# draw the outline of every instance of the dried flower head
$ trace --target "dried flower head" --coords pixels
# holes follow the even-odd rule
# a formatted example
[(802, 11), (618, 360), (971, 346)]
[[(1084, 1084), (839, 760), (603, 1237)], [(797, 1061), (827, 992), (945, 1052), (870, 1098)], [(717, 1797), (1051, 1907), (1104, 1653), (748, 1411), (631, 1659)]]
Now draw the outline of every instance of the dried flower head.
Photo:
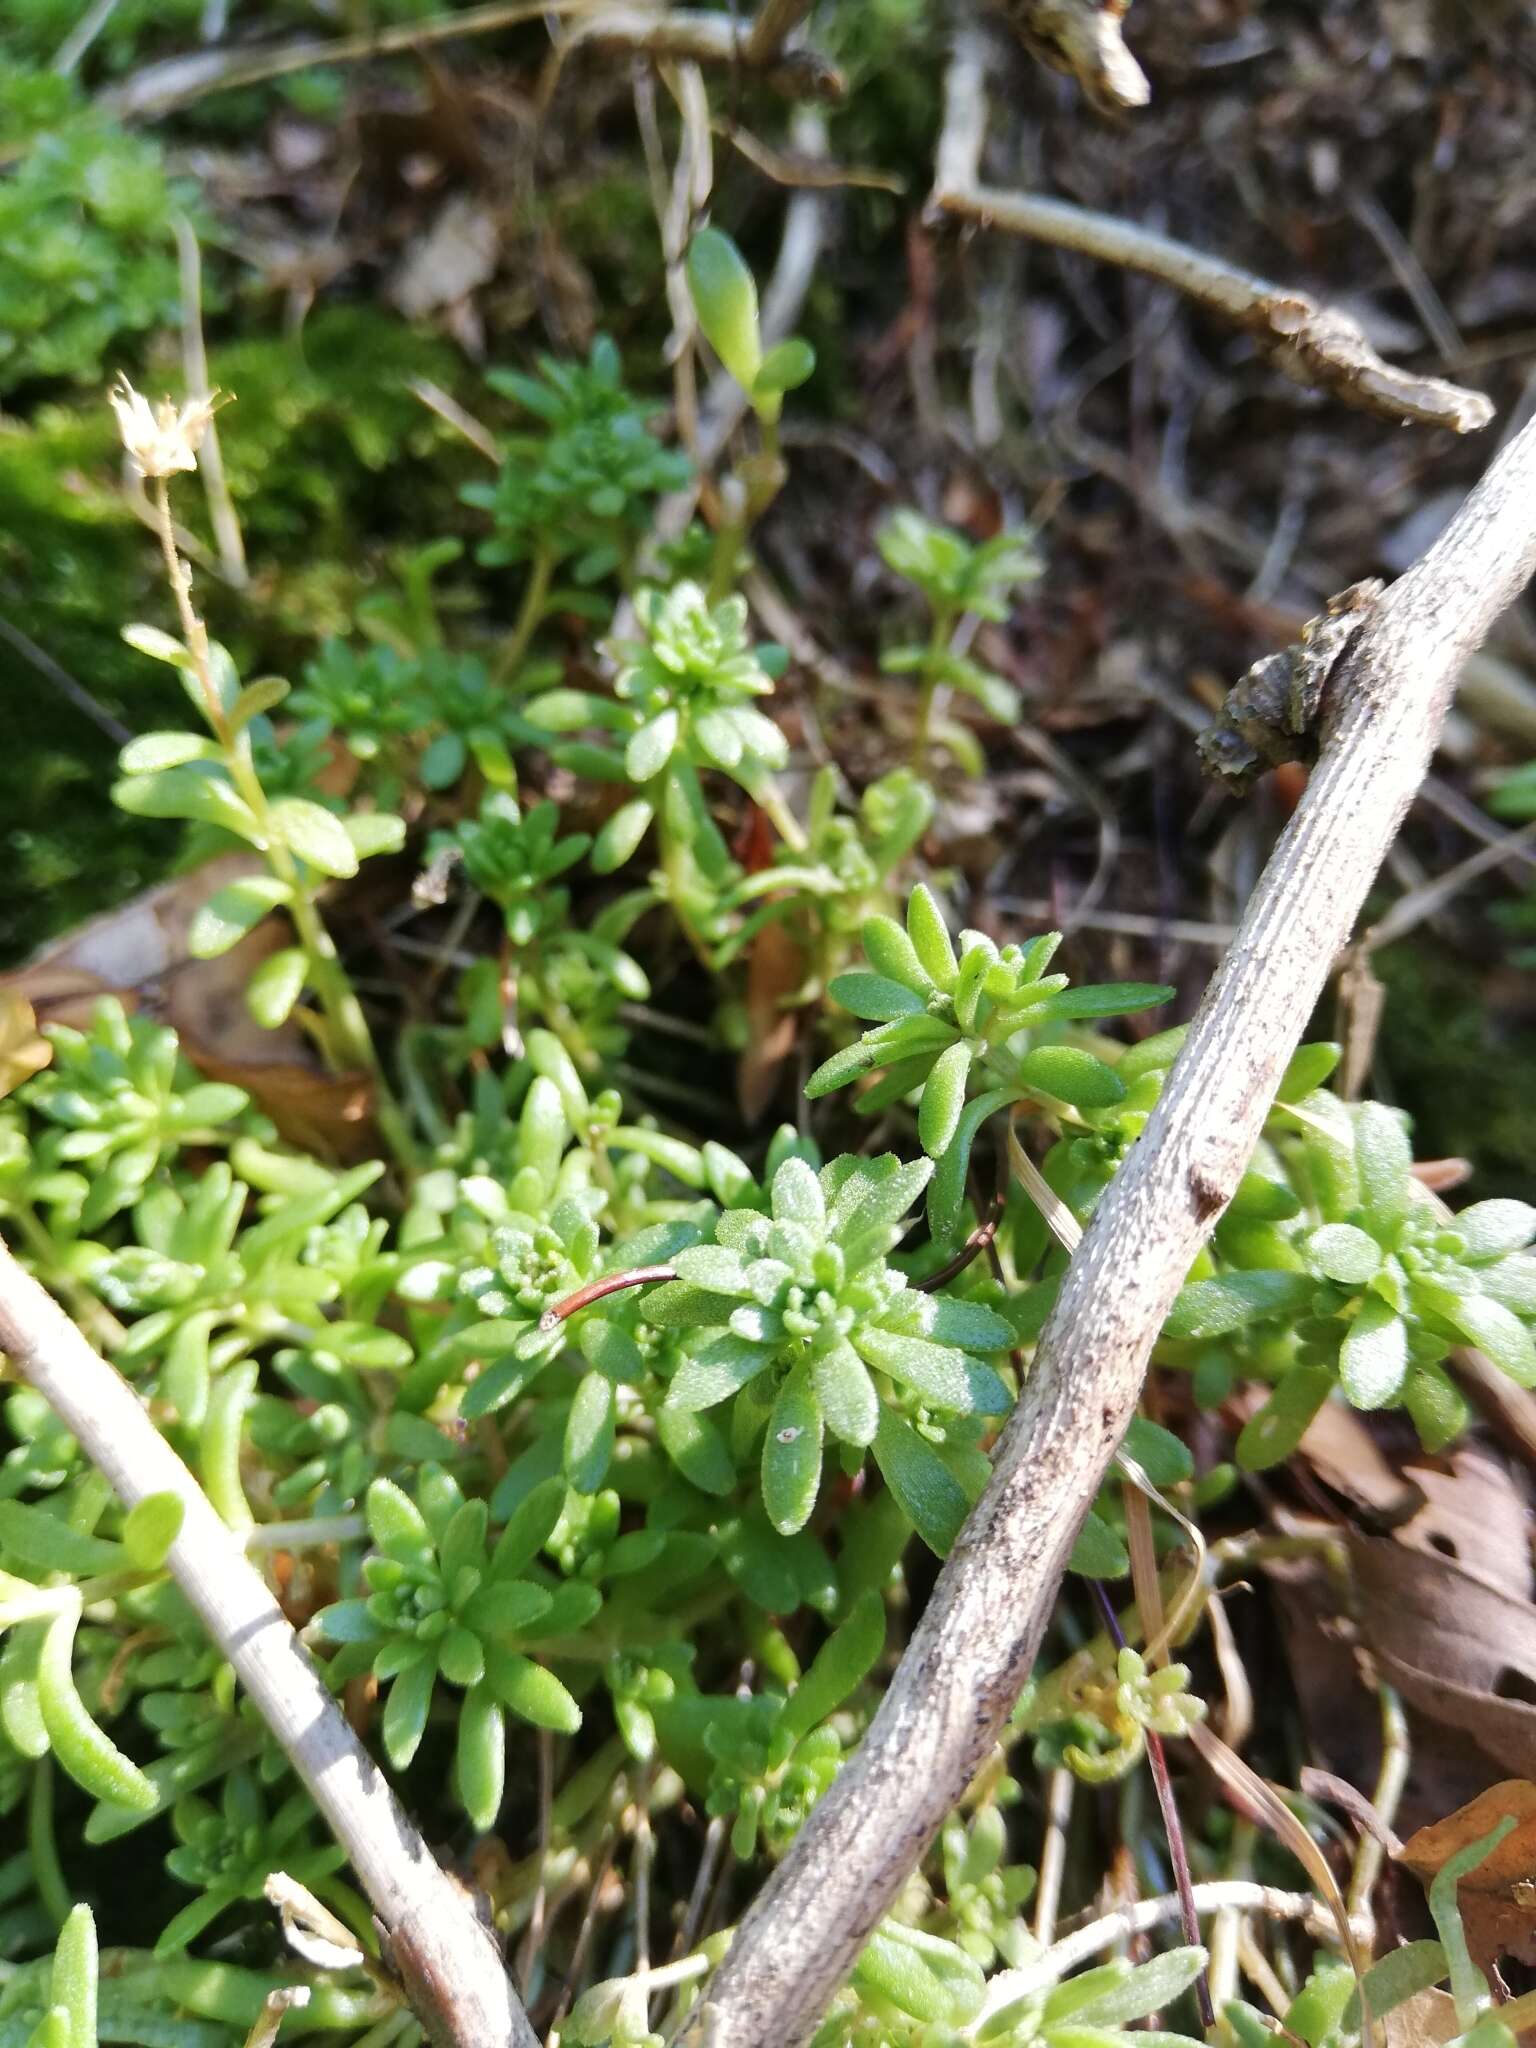
[(179, 407), (167, 396), (155, 407), (121, 375), (108, 397), (117, 416), (120, 434), (127, 454), (140, 475), (149, 480), (196, 469), (196, 453), (221, 399), (219, 393), (188, 400)]

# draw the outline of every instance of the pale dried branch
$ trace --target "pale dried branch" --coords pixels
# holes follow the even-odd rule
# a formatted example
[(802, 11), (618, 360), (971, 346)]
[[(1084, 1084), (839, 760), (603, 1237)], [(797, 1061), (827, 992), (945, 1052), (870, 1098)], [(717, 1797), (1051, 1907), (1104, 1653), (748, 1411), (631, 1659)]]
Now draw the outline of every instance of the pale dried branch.
[(358, 62), (426, 48), (444, 41), (491, 33), (541, 18), (591, 15), (559, 49), (569, 50), (578, 39), (648, 55), (742, 68), (785, 97), (836, 100), (844, 95), (843, 77), (828, 60), (804, 48), (771, 53), (758, 64), (748, 56), (749, 35), (726, 13), (667, 12), (639, 7), (594, 7), (594, 0), (486, 0), (460, 11), (331, 39), (305, 36), (274, 43), (188, 51), (146, 66), (97, 96), (97, 106), (123, 120), (156, 118), (211, 93), (250, 85), (316, 66)]
[(987, 187), (977, 174), (987, 115), (985, 68), (968, 37), (960, 39), (947, 74), (945, 119), (936, 158), (936, 180), (929, 202), (930, 215), (994, 228), (1140, 273), (1178, 290), (1251, 335), (1262, 355), (1296, 382), (1327, 390), (1345, 403), (1390, 419), (1474, 431), (1486, 426), (1494, 410), (1485, 395), (1390, 364), (1379, 357), (1356, 318), (1293, 287), (1279, 285), (1129, 221), (1048, 197)]
[(428, 47), (445, 40), (494, 32), (548, 16), (568, 14), (592, 5), (594, 0), (483, 0), (483, 4), (467, 7), (459, 12), (329, 39), (304, 35), (278, 43), (206, 48), (177, 54), (146, 66), (95, 97), (97, 106), (121, 120), (156, 118), (211, 93), (250, 85), (320, 65), (353, 63)]
[(1506, 447), (1429, 552), (1375, 604), (1336, 676), (1318, 762), (1203, 1003), (1145, 1131), (1101, 1201), (1067, 1272), (1019, 1400), (996, 1451), (994, 1475), (956, 1543), (869, 1731), (746, 1916), (685, 2040), (693, 2047), (792, 2048), (804, 2039), (995, 1741), (1031, 1668), (1081, 1521), (1105, 1475), (1139, 1395), (1149, 1355), (1175, 1294), (1242, 1175), (1283, 1072), (1427, 765), (1461, 664), (1536, 568), (1536, 422)]
[(1148, 79), (1124, 42), (1122, 26), (1129, 0), (1013, 0), (1007, 11), (1009, 21), (1034, 56), (1054, 69), (1075, 76), (1092, 104), (1104, 110), (1137, 108), (1148, 104), (1152, 95)]
[(379, 1918), (389, 1961), (419, 2019), (439, 2048), (536, 2048), (535, 2037), (509, 1981), (493, 1937), (477, 1918), (467, 1897), (435, 1860), (344, 1717), (263, 1579), (245, 1559), (240, 1537), (225, 1526), (187, 1467), (162, 1437), (128, 1383), (96, 1353), (38, 1282), (0, 1245), (0, 1346), (14, 1369), (41, 1394), (129, 1508), (155, 1493), (172, 1492), (184, 1506), (183, 1526), (168, 1555), (167, 1566), (223, 1657), (229, 1662), (346, 1853)]
[[(1059, 1938), (1035, 1966), (1015, 1974), (1041, 1986), (1053, 1984), (1091, 1958), (1134, 1937), (1179, 1920), (1182, 1902), (1177, 1892), (1150, 1899), (1130, 1902)], [(1311, 1893), (1290, 1892), (1244, 1879), (1222, 1879), (1193, 1885), (1191, 1895), (1198, 1914), (1205, 1915), (1221, 1911), (1259, 1913), (1270, 1919), (1300, 1920), (1315, 1939), (1331, 1939), (1336, 1932), (1332, 1917)]]
[(809, 48), (770, 49), (759, 59), (752, 57), (752, 29), (744, 30), (729, 13), (673, 11), (660, 13), (644, 6), (607, 6), (578, 20), (557, 48), (562, 61), (575, 47), (586, 45), (632, 52), (656, 59), (686, 60), (700, 65), (737, 68), (787, 98), (820, 101), (839, 101), (847, 90), (842, 74), (827, 58)]

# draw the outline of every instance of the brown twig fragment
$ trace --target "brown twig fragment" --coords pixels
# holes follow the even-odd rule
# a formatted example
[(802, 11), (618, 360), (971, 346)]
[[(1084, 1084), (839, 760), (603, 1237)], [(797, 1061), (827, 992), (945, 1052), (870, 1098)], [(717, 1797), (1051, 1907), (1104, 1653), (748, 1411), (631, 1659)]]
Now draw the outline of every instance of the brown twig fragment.
[(1143, 1134), (1103, 1196), (1071, 1263), (996, 1453), (992, 1480), (959, 1535), (870, 1729), (743, 1920), (717, 1977), (681, 2039), (691, 2047), (790, 2048), (802, 2042), (994, 1743), (1031, 1668), (1080, 1524), (1120, 1442), (1170, 1303), (1243, 1173), (1277, 1086), (1430, 758), (1461, 664), (1536, 569), (1536, 421), (1511, 440), (1427, 554), (1374, 605), (1334, 684), (1318, 762), (1207, 994)]
[(675, 1280), (678, 1276), (674, 1268), (664, 1265), (656, 1265), (616, 1273), (594, 1280), (551, 1305), (541, 1316), (539, 1326), (541, 1331), (547, 1332), (582, 1309), (613, 1294), (633, 1287)]
[(1033, 55), (1048, 66), (1076, 77), (1090, 101), (1102, 110), (1136, 108), (1148, 104), (1152, 93), (1146, 76), (1123, 40), (1122, 23), (1130, 0), (1013, 0), (1007, 11), (1009, 21)]
[(0, 1346), (14, 1369), (41, 1394), (129, 1508), (155, 1493), (173, 1492), (183, 1505), (183, 1524), (166, 1560), (171, 1574), (257, 1707), (346, 1854), (374, 1907), (387, 1943), (385, 1952), (417, 2016), (438, 2048), (537, 2048), (536, 2039), (507, 1977), (495, 1941), (411, 1824), (375, 1764), (355, 1736), (262, 1577), (246, 1561), (240, 1537), (226, 1527), (188, 1469), (157, 1430), (129, 1384), (97, 1354), (37, 1281), (0, 1245)]
[(1297, 383), (1326, 389), (1343, 402), (1386, 418), (1471, 432), (1486, 426), (1494, 409), (1485, 395), (1389, 364), (1377, 354), (1357, 320), (1295, 288), (1276, 284), (1134, 223), (1049, 197), (990, 188), (979, 181), (980, 150), (986, 122), (985, 64), (963, 38), (947, 73), (945, 121), (936, 158), (936, 176), (928, 214), (990, 227), (1129, 269), (1171, 286), (1250, 334), (1263, 355)]

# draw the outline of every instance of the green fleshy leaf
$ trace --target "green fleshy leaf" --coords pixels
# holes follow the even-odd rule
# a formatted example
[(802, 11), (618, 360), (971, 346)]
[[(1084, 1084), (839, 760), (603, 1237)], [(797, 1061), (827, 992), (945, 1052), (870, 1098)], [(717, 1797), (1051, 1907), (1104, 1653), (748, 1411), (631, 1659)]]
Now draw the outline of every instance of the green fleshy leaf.
[(570, 1736), (580, 1728), (582, 1716), (577, 1703), (556, 1675), (523, 1655), (492, 1646), (487, 1655), (487, 1684), (493, 1688), (496, 1697), (514, 1714), (533, 1725)]
[(700, 327), (722, 364), (741, 387), (750, 394), (763, 365), (756, 284), (735, 243), (721, 230), (706, 226), (692, 237), (685, 261), (685, 275)]
[(1365, 1298), (1340, 1347), (1341, 1385), (1352, 1404), (1360, 1409), (1373, 1409), (1391, 1405), (1401, 1391), (1408, 1372), (1408, 1332), (1406, 1322), (1384, 1301), (1373, 1295)]
[(1112, 1107), (1124, 1098), (1125, 1087), (1114, 1070), (1079, 1048), (1052, 1045), (1037, 1047), (1026, 1053), (1017, 1065), (1020, 1082), (1082, 1110)]
[(1505, 1373), (1523, 1387), (1536, 1386), (1536, 1343), (1529, 1329), (1514, 1313), (1486, 1295), (1458, 1295), (1446, 1312), (1449, 1319), (1467, 1340), (1478, 1347)]
[(819, 1099), (867, 1072), (875, 1062), (874, 1052), (860, 1041), (835, 1053), (812, 1073), (805, 1085), (806, 1100)]
[(645, 799), (636, 799), (624, 804), (609, 817), (598, 832), (591, 850), (590, 861), (595, 873), (608, 874), (625, 865), (638, 849), (653, 820), (653, 806)]
[(964, 1489), (935, 1451), (904, 1420), (882, 1405), (872, 1452), (886, 1482), (922, 1540), (940, 1557), (947, 1556), (971, 1506)]
[(947, 991), (953, 987), (958, 971), (958, 964), (947, 927), (934, 897), (926, 885), (918, 883), (909, 896), (906, 917), (906, 928), (917, 957), (925, 972), (935, 985)]
[(1359, 1287), (1369, 1281), (1381, 1267), (1383, 1256), (1380, 1246), (1367, 1232), (1349, 1224), (1327, 1224), (1309, 1234), (1305, 1241), (1306, 1256), (1318, 1272), (1344, 1286)]
[(613, 1452), (616, 1430), (616, 1410), (613, 1384), (601, 1372), (587, 1372), (579, 1382), (567, 1421), (563, 1451), (565, 1475), (576, 1492), (587, 1495), (595, 1494), (606, 1475)]
[(656, 1414), (657, 1434), (664, 1450), (690, 1484), (718, 1498), (729, 1494), (736, 1484), (736, 1467), (722, 1435), (707, 1415), (663, 1404)]
[(1016, 1341), (1012, 1325), (993, 1309), (977, 1301), (940, 1294), (930, 1295), (931, 1309), (927, 1333), (938, 1343), (955, 1346), (967, 1352), (984, 1355), (1012, 1348)]
[(458, 1794), (473, 1826), (485, 1832), (494, 1825), (504, 1797), (506, 1740), (504, 1708), (488, 1684), (481, 1683), (467, 1693), (460, 1711), (456, 1758), (456, 1773)]
[(1378, 1102), (1361, 1103), (1354, 1115), (1355, 1145), (1363, 1207), (1372, 1233), (1385, 1243), (1408, 1214), (1412, 1196), (1412, 1152), (1402, 1116)]
[(1316, 1291), (1316, 1282), (1305, 1273), (1257, 1270), (1236, 1272), (1188, 1284), (1179, 1291), (1163, 1329), (1165, 1338), (1204, 1341), (1230, 1334), (1259, 1320), (1291, 1318), (1306, 1308)]
[(816, 1361), (813, 1368), (813, 1386), (829, 1432), (841, 1442), (865, 1448), (873, 1441), (879, 1418), (879, 1398), (868, 1371), (852, 1346), (844, 1342)]
[(764, 1371), (772, 1359), (772, 1350), (727, 1333), (713, 1338), (685, 1360), (669, 1386), (666, 1404), (674, 1408), (692, 1411), (706, 1410), (728, 1399)]
[(814, 348), (801, 337), (791, 336), (765, 353), (752, 387), (753, 397), (779, 395), (803, 385), (814, 372), (816, 360)]
[(905, 987), (925, 1000), (934, 987), (934, 982), (923, 965), (912, 941), (905, 930), (893, 919), (884, 915), (873, 915), (865, 919), (861, 928), (861, 941), (866, 956), (874, 972)]
[(159, 1803), (153, 1783), (135, 1763), (120, 1751), (88, 1713), (75, 1685), (72, 1669), (73, 1646), (80, 1617), (79, 1604), (71, 1604), (49, 1619), (39, 1654), (37, 1673), (37, 1699), (50, 1747), (60, 1766), (96, 1799), (145, 1812)]
[(961, 1118), (972, 1061), (972, 1050), (969, 1042), (962, 1040), (948, 1047), (937, 1059), (924, 1085), (918, 1113), (918, 1135), (924, 1151), (935, 1160), (945, 1152), (953, 1139)]
[(382, 1738), (386, 1754), (396, 1769), (406, 1769), (414, 1758), (426, 1727), (437, 1678), (436, 1663), (430, 1652), (422, 1652), (414, 1663), (397, 1675), (391, 1684), (382, 1718)]
[(1246, 1471), (1261, 1471), (1284, 1461), (1295, 1449), (1335, 1385), (1333, 1374), (1324, 1367), (1293, 1367), (1286, 1372), (1263, 1407), (1251, 1417), (1240, 1433), (1236, 1448), (1237, 1462)]
[(306, 798), (290, 797), (273, 804), (271, 814), (273, 827), (289, 850), (317, 872), (340, 880), (356, 875), (359, 864), (358, 854), (343, 822), (325, 807)]
[(232, 947), (274, 909), (288, 902), (291, 892), (288, 884), (272, 876), (248, 876), (217, 890), (197, 911), (188, 930), (187, 949), (195, 959), (216, 958)]
[(637, 784), (647, 783), (665, 768), (677, 745), (680, 729), (680, 714), (674, 709), (667, 709), (640, 727), (629, 739), (625, 752), (625, 768), (630, 780)]
[(260, 835), (255, 816), (220, 772), (204, 772), (204, 765), (189, 764), (124, 778), (112, 787), (112, 802), (132, 815), (163, 819), (181, 819), (212, 825), (253, 843)]
[(277, 1030), (287, 1019), (303, 991), (308, 973), (308, 958), (301, 947), (289, 947), (270, 955), (252, 974), (246, 988), (246, 1002), (251, 1015), (258, 1024), (267, 1029)]
[(1514, 1199), (1491, 1199), (1473, 1205), (1457, 1214), (1451, 1227), (1466, 1240), (1466, 1258), (1474, 1262), (1523, 1250), (1536, 1234), (1536, 1207)]
[(823, 1420), (806, 1368), (799, 1368), (786, 1378), (770, 1415), (762, 1451), (761, 1476), (764, 1505), (772, 1524), (782, 1535), (791, 1535), (805, 1526), (815, 1505), (821, 1477)]
[(491, 1574), (496, 1581), (516, 1579), (534, 1559), (552, 1532), (563, 1510), (565, 1494), (564, 1482), (554, 1477), (541, 1481), (513, 1511), (492, 1555)]
[(1050, 996), (1040, 1005), (1038, 1015), (1045, 1020), (1067, 1020), (1111, 1017), (1138, 1012), (1170, 1002), (1178, 992), (1171, 986), (1127, 982), (1090, 985), (1064, 990)]
[(1076, 1539), (1069, 1561), (1069, 1569), (1093, 1580), (1123, 1577), (1130, 1569), (1129, 1556), (1121, 1537), (1091, 1508)]
[(880, 974), (859, 971), (834, 976), (829, 985), (829, 995), (858, 1017), (879, 1022), (886, 1022), (921, 1013), (924, 1008), (923, 999), (909, 988)]
[(119, 769), (124, 776), (149, 774), (199, 761), (216, 761), (220, 759), (220, 750), (214, 741), (190, 732), (164, 731), (142, 735), (124, 746), (119, 756)]
[(181, 1531), (186, 1506), (179, 1495), (169, 1490), (144, 1497), (129, 1513), (123, 1527), (123, 1546), (133, 1566), (141, 1571), (156, 1572), (163, 1567), (168, 1551)]
[(926, 1400), (950, 1411), (965, 1412), (969, 1409), (969, 1389), (962, 1353), (925, 1339), (898, 1334), (873, 1325), (854, 1329), (850, 1340), (865, 1361), (923, 1395)]
[(799, 1741), (827, 1721), (855, 1691), (873, 1669), (884, 1648), (886, 1631), (884, 1602), (876, 1591), (868, 1590), (854, 1604), (845, 1620), (828, 1638), (801, 1679), (781, 1715), (778, 1732)]

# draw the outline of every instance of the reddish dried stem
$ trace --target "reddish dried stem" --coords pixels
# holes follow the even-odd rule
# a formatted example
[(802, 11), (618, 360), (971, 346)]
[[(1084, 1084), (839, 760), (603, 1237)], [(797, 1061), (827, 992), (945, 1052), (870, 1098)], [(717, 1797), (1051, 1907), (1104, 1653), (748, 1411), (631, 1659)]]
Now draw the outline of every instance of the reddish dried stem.
[(678, 1276), (674, 1268), (666, 1264), (629, 1270), (600, 1278), (573, 1292), (544, 1311), (540, 1319), (539, 1329), (546, 1332), (579, 1311), (608, 1296), (635, 1286), (675, 1280)]

